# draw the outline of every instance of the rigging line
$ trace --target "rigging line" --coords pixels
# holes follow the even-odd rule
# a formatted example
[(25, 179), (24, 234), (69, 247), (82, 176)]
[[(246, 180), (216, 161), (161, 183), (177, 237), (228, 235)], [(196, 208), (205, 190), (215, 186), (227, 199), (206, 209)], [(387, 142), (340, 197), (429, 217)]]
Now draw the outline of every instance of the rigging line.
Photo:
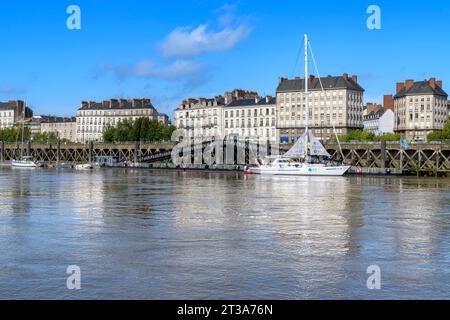
[[(315, 58), (310, 41), (308, 41), (308, 45), (310, 50), (314, 65), (318, 76), (320, 85), (323, 93), (324, 89), (320, 75), (316, 62)], [(339, 149), (343, 160), (344, 160), (344, 156), (343, 152), (338, 135), (337, 134), (334, 122), (332, 124), (336, 139), (337, 139)], [(307, 79), (304, 80), (307, 81)]]
[(293, 71), (292, 72), (292, 77), (295, 77), (295, 72), (297, 68), (300, 57), (302, 50), (302, 44), (299, 48), (295, 62)]
[(317, 75), (318, 75), (319, 82), (321, 86), (322, 91), (324, 91), (324, 89), (321, 79), (320, 75), (316, 62), (315, 58), (310, 41), (308, 41), (308, 45), (310, 50), (313, 61)]

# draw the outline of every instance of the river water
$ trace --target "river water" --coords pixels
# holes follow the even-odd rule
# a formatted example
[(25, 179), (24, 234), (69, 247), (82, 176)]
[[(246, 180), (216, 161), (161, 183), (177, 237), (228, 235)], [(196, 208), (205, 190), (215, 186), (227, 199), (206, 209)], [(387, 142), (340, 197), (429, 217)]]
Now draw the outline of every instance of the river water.
[[(450, 299), (450, 179), (362, 177), (325, 178), (248, 176), (238, 173), (185, 172), (134, 170), (103, 170), (87, 172), (15, 169), (0, 168), (0, 299), (330, 299)], [(81, 273), (81, 290), (68, 290), (66, 268), (71, 265), (79, 266)], [(381, 290), (367, 289), (367, 268), (373, 265), (380, 267)]]

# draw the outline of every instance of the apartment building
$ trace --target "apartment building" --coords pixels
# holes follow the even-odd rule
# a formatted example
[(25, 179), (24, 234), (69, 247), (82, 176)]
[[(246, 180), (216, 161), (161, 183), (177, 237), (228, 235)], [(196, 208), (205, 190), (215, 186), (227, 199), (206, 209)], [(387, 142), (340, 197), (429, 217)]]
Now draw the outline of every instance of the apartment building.
[(264, 140), (269, 140), (273, 142), (277, 142), (276, 115), (276, 99), (270, 96), (267, 96), (262, 98), (244, 99), (235, 100), (231, 102), (224, 107), (223, 126), (224, 136), (237, 136), (243, 138), (260, 138)]
[(346, 134), (350, 131), (363, 128), (364, 89), (359, 85), (357, 76), (349, 77), (346, 72), (341, 76), (329, 76), (319, 79), (313, 76), (309, 77), (308, 82), (309, 92), (307, 98), (305, 95), (305, 79), (298, 77), (291, 80), (281, 77), (277, 91), (276, 107), (278, 135), (281, 143), (291, 143), (295, 141), (304, 133), (307, 118), (306, 99), (309, 99), (309, 121), (308, 126), (317, 137), (324, 140), (331, 138), (334, 133), (333, 125), (338, 134)]
[(230, 92), (226, 92), (224, 96), (220, 95), (210, 99), (204, 98), (192, 98), (183, 100), (180, 106), (175, 111), (175, 124), (178, 129), (184, 130), (184, 138), (189, 139), (206, 137), (223, 138), (225, 137), (225, 132), (224, 128), (225, 122), (224, 118), (226, 106), (230, 104), (234, 101), (249, 99), (254, 101), (258, 96), (258, 92), (236, 89)]
[(218, 96), (211, 99), (203, 98), (195, 99), (191, 98), (183, 101), (179, 108), (175, 112), (175, 122), (178, 129), (184, 130), (184, 139), (189, 139), (205, 137), (223, 137), (223, 132), (222, 127), (223, 107), (225, 104), (225, 100), (222, 96)]
[(395, 119), (394, 112), (390, 109), (384, 110), (383, 108), (378, 110), (372, 111), (364, 115), (363, 120), (364, 126), (364, 130), (373, 133), (377, 135), (382, 135), (388, 133), (394, 133), (394, 129)]
[(430, 132), (442, 130), (448, 119), (448, 94), (443, 90), (442, 81), (431, 78), (432, 79), (421, 81), (407, 80), (403, 83), (397, 83), (396, 90), (396, 94), (394, 97), (394, 106), (396, 123), (395, 126), (395, 131), (399, 133), (404, 134), (407, 139), (425, 138)]
[(113, 99), (101, 102), (91, 102), (83, 101), (77, 112), (76, 123), (76, 141), (83, 143), (90, 141), (103, 141), (103, 133), (107, 126), (115, 126), (121, 121), (126, 119), (133, 121), (143, 117), (147, 117), (151, 120), (158, 121), (159, 114), (149, 99), (133, 99), (129, 100), (123, 99)]
[(171, 123), (170, 119), (168, 115), (164, 113), (160, 113), (159, 115), (158, 113), (158, 122), (164, 125), (165, 126), (169, 126)]
[(26, 106), (24, 101), (18, 100), (11, 100), (7, 102), (0, 102), (0, 129), (4, 129), (14, 127), (17, 121), (23, 118), (23, 112), (25, 107), (25, 118), (30, 118), (33, 114), (32, 110)]
[(42, 121), (40, 122), (41, 128), (41, 133), (54, 133), (58, 138), (62, 140), (66, 140), (71, 142), (75, 142), (77, 137), (77, 126), (76, 117), (66, 117), (46, 116), (42, 116)]

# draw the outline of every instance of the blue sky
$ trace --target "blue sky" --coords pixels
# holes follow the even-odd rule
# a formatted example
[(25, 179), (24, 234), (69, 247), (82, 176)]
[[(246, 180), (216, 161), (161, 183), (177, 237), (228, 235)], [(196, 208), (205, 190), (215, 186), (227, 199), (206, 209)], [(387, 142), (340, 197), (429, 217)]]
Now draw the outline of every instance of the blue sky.
[[(303, 35), (306, 31), (310, 36), (321, 75), (357, 74), (361, 85), (366, 89), (366, 101), (380, 101), (383, 94), (394, 93), (395, 83), (408, 78), (422, 80), (433, 76), (443, 80), (445, 89), (450, 92), (450, 23), (450, 4), (444, 0), (430, 1), (405, 1), (351, 0), (343, 2), (333, 1), (267, 1), (245, 0), (224, 2), (216, 0), (168, 1), (120, 0), (22, 1), (0, 1), (0, 101), (24, 98), (37, 114), (74, 115), (81, 100), (100, 100), (114, 98), (150, 97), (159, 110), (173, 116), (173, 111), (183, 98), (216, 95), (235, 88), (255, 90), (262, 94), (274, 94), (280, 76), (289, 77), (304, 74), (301, 61), (294, 70)], [(369, 30), (366, 26), (368, 5), (377, 4), (381, 9), (382, 30)], [(81, 9), (81, 30), (70, 30), (66, 27), (67, 7), (76, 3)]]

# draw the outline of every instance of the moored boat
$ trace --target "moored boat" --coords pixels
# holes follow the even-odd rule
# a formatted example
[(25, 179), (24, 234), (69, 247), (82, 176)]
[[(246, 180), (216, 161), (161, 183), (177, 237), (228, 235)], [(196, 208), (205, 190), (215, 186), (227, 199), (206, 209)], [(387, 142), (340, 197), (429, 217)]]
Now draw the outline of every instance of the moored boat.
[(30, 168), (35, 168), (40, 167), (43, 165), (37, 161), (36, 161), (31, 157), (22, 157), (22, 158), (18, 160), (14, 159), (11, 164), (13, 167)]
[[(259, 160), (256, 161), (258, 165), (247, 168), (246, 172), (250, 174), (283, 175), (314, 176), (343, 176), (351, 167), (331, 161), (331, 156), (322, 144), (313, 134), (308, 128), (309, 120), (309, 99), (305, 98), (306, 118), (306, 124), (304, 133), (290, 150), (283, 155), (270, 159), (264, 163)], [(307, 35), (305, 33), (305, 95), (307, 98), (309, 94), (308, 87), (308, 48), (309, 44)], [(319, 76), (318, 78), (323, 90), (324, 90)], [(339, 143), (337, 135), (336, 136)]]

